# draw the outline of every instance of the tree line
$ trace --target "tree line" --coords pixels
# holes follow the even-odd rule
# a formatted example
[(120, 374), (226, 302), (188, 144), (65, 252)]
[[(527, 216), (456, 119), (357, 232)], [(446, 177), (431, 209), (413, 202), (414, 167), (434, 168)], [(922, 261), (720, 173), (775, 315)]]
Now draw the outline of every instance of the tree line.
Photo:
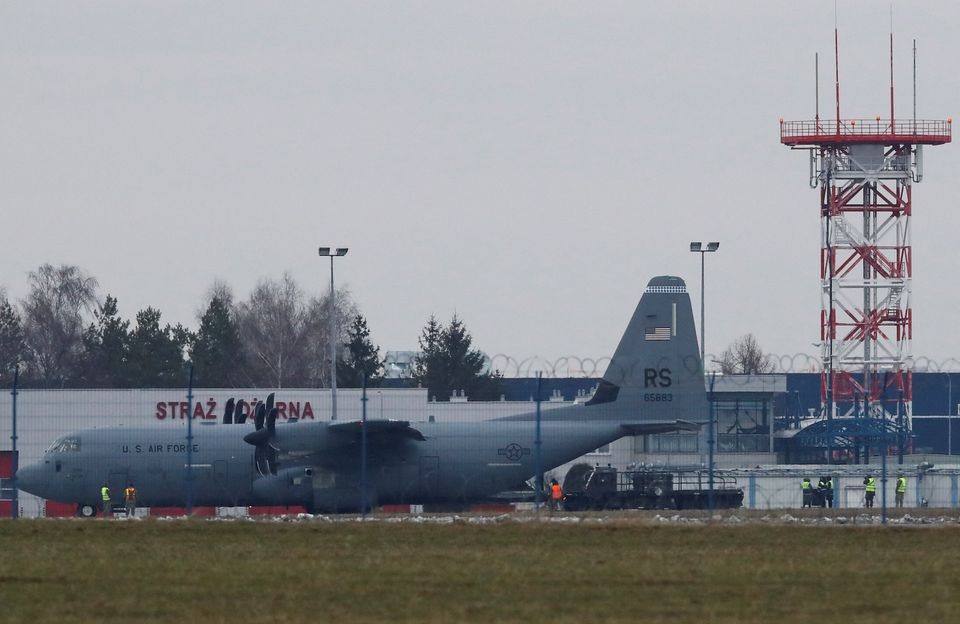
[[(12, 303), (0, 288), (0, 374), (3, 387), (11, 387), (11, 369), (19, 368), (21, 388), (165, 388), (184, 387), (188, 362), (194, 366), (194, 385), (198, 387), (328, 388), (330, 377), (330, 294), (309, 297), (290, 275), (260, 281), (245, 300), (237, 300), (227, 283), (214, 282), (203, 301), (196, 331), (164, 321), (160, 310), (151, 306), (137, 312), (132, 321), (121, 317), (119, 300), (109, 293), (100, 298), (98, 281), (77, 266), (44, 264), (29, 274), (29, 291), (22, 301)], [(411, 375), (400, 385), (423, 386), (440, 401), (448, 399), (452, 390), (462, 389), (475, 400), (498, 398), (500, 374), (486, 370), (483, 354), (472, 346), (472, 337), (456, 315), (446, 326), (431, 316), (420, 337), (422, 353), (415, 359)], [(367, 321), (346, 287), (340, 287), (333, 295), (334, 339), (338, 342), (336, 372), (338, 387), (378, 386), (383, 382), (384, 361), (371, 338)]]

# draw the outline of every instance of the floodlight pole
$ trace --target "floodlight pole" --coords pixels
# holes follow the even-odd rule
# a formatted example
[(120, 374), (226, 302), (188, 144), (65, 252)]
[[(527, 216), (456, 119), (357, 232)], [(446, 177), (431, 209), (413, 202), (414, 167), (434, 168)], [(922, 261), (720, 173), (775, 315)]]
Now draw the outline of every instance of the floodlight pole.
[(716, 252), (719, 247), (720, 242), (710, 242), (704, 247), (702, 242), (698, 241), (692, 241), (689, 248), (691, 252), (700, 253), (701, 257), (701, 295), (700, 299), (701, 307), (700, 332), (701, 360), (701, 365), (704, 366), (705, 350), (705, 302), (704, 298), (705, 286), (705, 253)]
[(321, 257), (329, 256), (330, 260), (330, 288), (329, 311), (329, 342), (331, 369), (330, 373), (331, 397), (331, 421), (337, 420), (337, 406), (336, 393), (337, 389), (336, 374), (337, 365), (336, 352), (336, 314), (334, 280), (334, 258), (345, 256), (349, 248), (338, 248), (320, 247), (318, 251)]

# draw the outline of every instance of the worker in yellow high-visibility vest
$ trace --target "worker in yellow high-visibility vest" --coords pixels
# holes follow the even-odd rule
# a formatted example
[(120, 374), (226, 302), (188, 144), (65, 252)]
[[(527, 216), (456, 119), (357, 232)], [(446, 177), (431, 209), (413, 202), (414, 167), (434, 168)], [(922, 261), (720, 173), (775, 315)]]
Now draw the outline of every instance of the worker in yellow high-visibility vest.
[(112, 510), (112, 506), (110, 490), (107, 484), (105, 482), (101, 488), (101, 494), (103, 515), (105, 518), (109, 518), (111, 514)]
[(907, 484), (906, 478), (901, 472), (898, 476), (896, 487), (896, 496), (895, 494), (896, 507), (904, 507), (904, 500)]
[(812, 507), (812, 484), (809, 477), (804, 477), (801, 483), (802, 495), (802, 508)]
[(865, 486), (865, 507), (870, 508), (874, 507), (874, 500), (876, 492), (876, 479), (872, 475), (868, 475), (863, 482)]

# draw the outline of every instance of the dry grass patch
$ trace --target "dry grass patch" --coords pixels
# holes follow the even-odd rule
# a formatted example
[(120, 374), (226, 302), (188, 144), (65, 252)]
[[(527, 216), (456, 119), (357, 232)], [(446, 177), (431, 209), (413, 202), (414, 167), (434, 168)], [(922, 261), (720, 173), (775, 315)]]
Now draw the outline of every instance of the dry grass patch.
[(574, 524), (504, 523), (495, 525), (354, 523), (186, 522), (19, 521), (0, 521), (0, 620), (24, 622), (134, 621), (277, 622), (338, 621), (503, 622), (777, 622), (842, 621), (847, 622), (960, 621), (960, 602), (956, 600), (959, 528), (835, 527), (750, 524), (739, 526), (668, 526), (628, 521)]

